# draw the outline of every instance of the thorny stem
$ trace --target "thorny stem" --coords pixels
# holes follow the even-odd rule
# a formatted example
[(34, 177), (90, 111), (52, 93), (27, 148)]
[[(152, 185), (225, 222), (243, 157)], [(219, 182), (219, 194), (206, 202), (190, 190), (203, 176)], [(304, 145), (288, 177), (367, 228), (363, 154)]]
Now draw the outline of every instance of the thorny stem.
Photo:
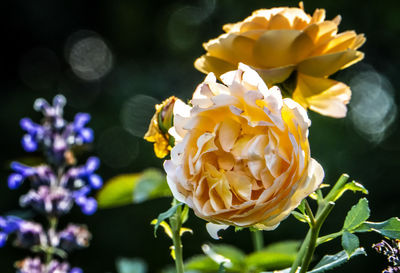
[[(170, 217), (170, 223), (172, 231), (172, 238), (174, 247), (175, 257), (176, 272), (179, 273), (184, 273), (183, 256), (181, 237), (180, 231), (182, 226), (182, 209), (179, 205), (175, 213), (175, 214)], [(175, 198), (173, 201), (173, 205), (174, 205), (178, 202)]]

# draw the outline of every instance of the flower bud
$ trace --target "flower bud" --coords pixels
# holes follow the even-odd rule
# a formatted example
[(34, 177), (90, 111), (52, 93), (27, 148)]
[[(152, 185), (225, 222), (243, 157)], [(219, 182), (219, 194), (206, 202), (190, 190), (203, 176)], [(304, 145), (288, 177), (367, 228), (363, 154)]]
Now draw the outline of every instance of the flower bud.
[(175, 103), (178, 99), (173, 96), (171, 96), (160, 104), (155, 105), (156, 111), (150, 123), (149, 128), (144, 137), (148, 142), (154, 142), (154, 150), (157, 157), (163, 158), (168, 155), (172, 147), (174, 140), (172, 136), (167, 131), (173, 126), (174, 110)]

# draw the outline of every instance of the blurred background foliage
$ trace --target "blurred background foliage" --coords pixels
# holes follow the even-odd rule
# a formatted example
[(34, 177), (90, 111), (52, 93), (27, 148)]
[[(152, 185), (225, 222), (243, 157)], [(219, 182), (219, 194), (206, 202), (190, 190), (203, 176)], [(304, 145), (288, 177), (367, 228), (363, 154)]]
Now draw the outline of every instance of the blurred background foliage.
[[(75, 112), (89, 112), (92, 116), (91, 127), (95, 130), (96, 142), (90, 149), (82, 152), (82, 161), (91, 151), (102, 159), (100, 172), (105, 180), (120, 174), (138, 172), (147, 167), (161, 168), (163, 162), (154, 156), (151, 145), (141, 138), (154, 111), (153, 105), (173, 94), (186, 100), (205, 76), (193, 68), (193, 60), (204, 53), (201, 44), (221, 34), (223, 24), (240, 21), (256, 9), (288, 5), (297, 7), (298, 1), (234, 0), (152, 1), (115, 0), (111, 1), (46, 0), (32, 1), (15, 0), (2, 2), (1, 15), (0, 89), (1, 151), (0, 215), (18, 209), (18, 197), (27, 189), (8, 190), (6, 181), (10, 161), (26, 156), (19, 144), (23, 131), (19, 127), (19, 120), (28, 115), (38, 122), (39, 116), (31, 107), (36, 97), (50, 99), (57, 93), (63, 93), (68, 99), (66, 115), (70, 120)], [(397, 108), (400, 86), (398, 79), (400, 56), (400, 3), (396, 0), (367, 1), (323, 0), (304, 0), (305, 10), (311, 14), (316, 8), (326, 8), (328, 20), (339, 14), (343, 15), (340, 31), (353, 29), (366, 35), (368, 41), (361, 49), (367, 55), (362, 62), (338, 73), (334, 77), (352, 86), (354, 93), (346, 119), (337, 120), (310, 113), (313, 124), (310, 133), (312, 154), (325, 168), (326, 176), (325, 183), (332, 183), (344, 172), (349, 173), (351, 178), (363, 183), (370, 192), (371, 221), (380, 221), (399, 214), (400, 130), (398, 126)], [(91, 217), (84, 216), (77, 210), (63, 220), (88, 224), (93, 234), (91, 247), (71, 255), (71, 263), (82, 267), (85, 272), (116, 272), (115, 263), (118, 257), (137, 257), (147, 262), (149, 272), (158, 272), (172, 261), (169, 255), (170, 238), (161, 234), (155, 239), (150, 221), (170, 206), (170, 199), (163, 198), (153, 201), (117, 208), (101, 210)], [(360, 235), (361, 245), (366, 247), (369, 258), (358, 257), (334, 272), (380, 272), (386, 261), (370, 248), (371, 244), (380, 240), (378, 235), (369, 233)], [(201, 252), (201, 244), (208, 242), (215, 243), (205, 231), (205, 222), (192, 216), (186, 225), (194, 230), (194, 235), (183, 235), (185, 259)], [(277, 230), (265, 233), (265, 243), (304, 238), (306, 227), (290, 216)], [(348, 209), (357, 202), (358, 198), (349, 193), (338, 202), (321, 235), (339, 230)], [(234, 232), (232, 228), (223, 232), (223, 243), (234, 244), (247, 253), (252, 250), (250, 235), (247, 231)], [(0, 250), (0, 268), (3, 273), (14, 272), (13, 262), (24, 257), (23, 251), (8, 246)], [(340, 252), (340, 239), (326, 244), (317, 250), (316, 256)], [(34, 153), (28, 160), (37, 160)]]

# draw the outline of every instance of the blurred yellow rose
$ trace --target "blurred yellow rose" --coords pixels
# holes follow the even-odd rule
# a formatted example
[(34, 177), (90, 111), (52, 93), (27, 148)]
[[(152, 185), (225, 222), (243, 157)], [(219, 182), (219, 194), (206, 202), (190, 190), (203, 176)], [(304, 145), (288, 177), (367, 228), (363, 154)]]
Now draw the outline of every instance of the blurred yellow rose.
[(244, 227), (251, 226), (262, 229), (273, 229), (297, 207), (303, 199), (316, 190), (322, 181), (324, 173), (322, 168), (310, 155), (308, 139), (308, 129), (310, 121), (304, 108), (290, 98), (283, 99), (277, 86), (269, 89), (256, 72), (244, 64), (239, 64), (239, 70), (228, 72), (220, 77), (225, 85), (217, 83), (214, 74), (210, 73), (202, 84), (198, 86), (191, 101), (192, 107), (187, 107), (181, 112), (177, 111), (174, 117), (174, 126), (168, 131), (176, 138), (176, 145), (171, 152), (171, 160), (165, 161), (164, 166), (167, 173), (168, 183), (176, 199), (189, 205), (199, 217), (218, 224), (226, 224)]
[(179, 107), (186, 107), (184, 103), (180, 100), (173, 96), (172, 96), (160, 103), (155, 106), (156, 111), (150, 122), (148, 130), (143, 138), (149, 142), (154, 142), (154, 151), (157, 157), (162, 158), (166, 157), (169, 153), (174, 143), (174, 139), (169, 135), (168, 131), (173, 125), (173, 116), (175, 111), (179, 111), (182, 112)]
[(290, 8), (284, 7), (258, 10), (241, 22), (226, 25), (222, 28), (226, 33), (204, 44), (207, 53), (195, 61), (195, 67), (203, 73), (213, 72), (218, 77), (228, 71), (234, 70), (239, 62), (245, 63), (257, 71), (269, 87), (279, 84), (284, 94), (290, 96), (304, 107), (325, 115), (338, 118), (346, 116), (346, 105), (349, 101), (351, 96), (350, 88), (343, 83), (327, 78), (332, 74), (357, 62), (363, 58), (363, 53), (356, 50), (366, 41), (363, 34), (357, 34), (353, 31), (346, 31), (338, 34), (338, 26), (342, 17), (338, 16), (332, 20), (325, 20), (325, 9), (316, 9), (312, 16), (304, 12), (301, 2), (299, 8)]

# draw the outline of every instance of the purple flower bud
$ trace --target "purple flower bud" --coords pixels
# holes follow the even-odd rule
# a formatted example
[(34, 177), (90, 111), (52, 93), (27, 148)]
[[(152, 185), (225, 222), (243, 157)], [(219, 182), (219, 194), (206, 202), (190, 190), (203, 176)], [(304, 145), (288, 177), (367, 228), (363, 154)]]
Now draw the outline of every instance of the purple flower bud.
[(38, 144), (32, 135), (28, 134), (25, 134), (22, 139), (22, 143), (21, 143), (24, 150), (28, 152), (33, 152), (37, 150)]
[(74, 122), (73, 121), (75, 131), (79, 131), (80, 130), (90, 121), (91, 117), (88, 113), (79, 113), (75, 115)]
[(21, 174), (17, 173), (12, 173), (8, 178), (8, 187), (13, 190), (19, 188), (20, 186), (23, 182), (24, 178)]
[(76, 267), (72, 268), (69, 272), (70, 273), (83, 273), (83, 270), (81, 268)]
[[(83, 197), (86, 198), (86, 196), (90, 193), (91, 189), (89, 186), (85, 186), (73, 192), (73, 197), (78, 205), (80, 205), (79, 201), (78, 199)], [(83, 200), (82, 198), (81, 200)], [(84, 200), (83, 202), (85, 202)]]
[(20, 120), (20, 127), (24, 130), (28, 132), (30, 134), (36, 134), (37, 130), (37, 128), (40, 126), (36, 124), (29, 118), (24, 118)]
[(86, 200), (80, 200), (80, 204), (82, 212), (87, 215), (91, 215), (95, 213), (97, 209), (97, 202), (93, 197), (89, 197), (87, 198), (83, 198)]
[(89, 245), (89, 240), (91, 239), (91, 235), (85, 226), (81, 226), (72, 224), (69, 224), (66, 229), (65, 229), (59, 233), (59, 243), (58, 247), (65, 250), (69, 252), (73, 250), (81, 248), (86, 247)]
[(92, 188), (95, 189), (99, 189), (101, 188), (103, 184), (103, 180), (102, 179), (99, 175), (95, 174), (93, 174), (89, 176), (89, 182)]
[(9, 234), (19, 229), (19, 224), (20, 224), (22, 220), (18, 217), (14, 216), (7, 216), (6, 219), (6, 225), (3, 229), (4, 232), (8, 234)]
[(96, 157), (89, 157), (87, 161), (85, 167), (86, 174), (90, 174), (97, 170), (100, 164), (100, 160)]
[(60, 94), (56, 95), (53, 99), (53, 107), (62, 108), (64, 107), (66, 103), (66, 99), (63, 95)]
[(35, 109), (35, 111), (44, 111), (49, 108), (50, 108), (50, 106), (48, 102), (44, 99), (42, 98), (38, 98), (38, 100), (37, 98), (33, 104), (33, 109)]
[(82, 139), (83, 143), (88, 143), (92, 142), (94, 138), (94, 134), (92, 129), (90, 128), (83, 128), (79, 131), (79, 135)]
[(0, 248), (4, 246), (6, 242), (8, 235), (6, 233), (2, 232), (0, 232)]
[(25, 258), (25, 259), (16, 263), (17, 271), (17, 273), (44, 273), (45, 271), (45, 266), (43, 265), (42, 264), (39, 258)]
[(35, 169), (32, 167), (27, 166), (22, 164), (18, 162), (12, 162), (10, 166), (11, 168), (11, 169), (25, 177), (30, 176), (34, 174), (35, 174)]

